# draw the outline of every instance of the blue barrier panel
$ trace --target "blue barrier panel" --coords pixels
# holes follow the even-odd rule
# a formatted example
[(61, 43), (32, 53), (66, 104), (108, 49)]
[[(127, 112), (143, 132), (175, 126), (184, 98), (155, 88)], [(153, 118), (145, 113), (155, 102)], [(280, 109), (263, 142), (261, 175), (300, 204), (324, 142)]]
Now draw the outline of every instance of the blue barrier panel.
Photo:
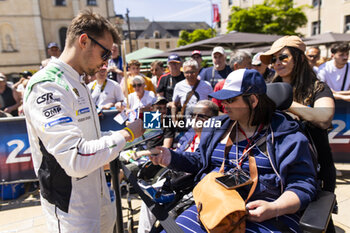
[(332, 122), (333, 128), (328, 134), (330, 145), (332, 149), (333, 156), (335, 161), (342, 162), (350, 162), (350, 155), (349, 157), (350, 149), (350, 103), (342, 100), (336, 100), (336, 105), (335, 114)]
[[(0, 182), (27, 181), (36, 179), (36, 176), (34, 172), (29, 143), (26, 125), (24, 117), (11, 117), (7, 118), (0, 118)], [(103, 115), (100, 117), (101, 131), (118, 130), (124, 127), (112, 119), (119, 113), (115, 110), (103, 111)]]
[(30, 150), (25, 121), (24, 117), (12, 117), (10, 118), (0, 118), (0, 181), (10, 181), (31, 179), (35, 179), (36, 177), (34, 173)]

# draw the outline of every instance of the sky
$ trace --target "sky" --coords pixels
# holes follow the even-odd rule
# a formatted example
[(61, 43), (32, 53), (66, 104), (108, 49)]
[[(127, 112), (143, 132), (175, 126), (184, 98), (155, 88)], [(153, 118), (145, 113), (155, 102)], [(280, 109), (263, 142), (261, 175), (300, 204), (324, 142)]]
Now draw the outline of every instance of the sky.
[(115, 4), (115, 10), (116, 14), (121, 14), (125, 16), (127, 7), (129, 10), (129, 17), (133, 17), (142, 16), (150, 20), (159, 21), (205, 21), (211, 26), (212, 11), (211, 6), (211, 2), (218, 4), (220, 10), (220, 0), (114, 0)]

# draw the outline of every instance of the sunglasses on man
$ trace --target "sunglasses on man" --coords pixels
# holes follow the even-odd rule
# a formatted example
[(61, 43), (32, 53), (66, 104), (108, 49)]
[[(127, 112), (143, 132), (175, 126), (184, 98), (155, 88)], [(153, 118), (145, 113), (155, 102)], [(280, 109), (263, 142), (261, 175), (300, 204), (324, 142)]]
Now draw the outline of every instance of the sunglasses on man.
[(143, 85), (140, 83), (136, 84), (133, 84), (132, 86), (133, 88), (140, 87)]
[(111, 52), (112, 53), (109, 49), (106, 48), (96, 40), (87, 34), (88, 38), (92, 40), (95, 44), (99, 45), (104, 51), (104, 52), (101, 56), (101, 57), (103, 61), (107, 61), (111, 56)]
[(285, 63), (288, 62), (289, 58), (290, 57), (286, 54), (282, 54), (277, 57), (273, 56), (271, 59), (271, 64), (273, 64), (277, 62), (277, 58), (281, 63)]

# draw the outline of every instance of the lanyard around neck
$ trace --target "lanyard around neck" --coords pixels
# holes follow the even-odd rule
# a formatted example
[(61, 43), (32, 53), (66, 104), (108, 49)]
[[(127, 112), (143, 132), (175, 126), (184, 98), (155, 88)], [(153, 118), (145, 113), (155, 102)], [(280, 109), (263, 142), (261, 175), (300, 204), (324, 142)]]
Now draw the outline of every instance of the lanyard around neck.
[[(256, 144), (257, 138), (260, 134), (264, 126), (263, 124), (260, 124), (255, 131), (251, 139), (249, 139), (243, 129), (239, 126), (238, 125), (238, 130), (244, 135), (248, 143), (243, 151), (241, 158), (238, 161), (238, 134), (236, 137), (236, 165), (240, 168), (242, 164), (244, 159), (245, 159), (250, 151)], [(239, 132), (237, 131), (235, 132), (237, 132), (236, 134)]]
[[(107, 82), (107, 79), (106, 79), (103, 84), (101, 88), (101, 94), (104, 90)], [(93, 92), (97, 84), (97, 80), (93, 85), (91, 89), (91, 92)]]

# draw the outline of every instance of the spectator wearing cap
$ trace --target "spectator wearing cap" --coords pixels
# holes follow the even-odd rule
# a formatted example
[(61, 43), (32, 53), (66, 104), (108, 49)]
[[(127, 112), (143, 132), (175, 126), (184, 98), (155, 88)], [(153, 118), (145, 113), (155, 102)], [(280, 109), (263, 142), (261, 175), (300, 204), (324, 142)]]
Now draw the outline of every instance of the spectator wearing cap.
[(119, 49), (118, 44), (114, 43), (113, 44), (111, 51), (111, 59), (109, 59), (108, 64), (108, 78), (109, 78), (120, 83), (123, 77), (123, 62), (122, 58), (119, 53)]
[(201, 51), (197, 50), (196, 50), (192, 51), (192, 53), (191, 58), (197, 61), (199, 68), (199, 75), (203, 69), (202, 64), (202, 60), (203, 62), (202, 58)]
[(156, 89), (161, 76), (165, 73), (164, 72), (163, 62), (158, 60), (154, 60), (151, 64), (150, 63), (151, 69), (150, 69), (152, 76), (151, 80), (155, 88)]
[(144, 85), (144, 89), (148, 91), (152, 91), (154, 94), (156, 93), (154, 85), (152, 83), (151, 79), (140, 73), (140, 71), (141, 63), (137, 60), (130, 60), (128, 63), (128, 70), (127, 87), (127, 91), (126, 93), (124, 81), (125, 83), (125, 78), (122, 79), (120, 84), (122, 89), (126, 96), (126, 94), (128, 94), (133, 93), (135, 90), (132, 85), (131, 80), (136, 76), (140, 76), (143, 78), (145, 86)]
[(115, 108), (121, 112), (124, 108), (123, 102), (124, 100), (124, 96), (121, 88), (119, 84), (115, 81), (107, 78), (107, 66), (103, 65), (100, 69), (95, 75), (96, 79), (88, 84), (88, 87), (90, 91), (93, 102), (97, 108), (102, 109), (108, 109)]
[(158, 84), (157, 90), (157, 94), (161, 96), (164, 96), (167, 100), (167, 101), (171, 102), (173, 98), (174, 89), (176, 84), (181, 81), (185, 79), (183, 72), (181, 72), (181, 61), (180, 57), (176, 54), (170, 54), (168, 58), (167, 64), (170, 72), (162, 76), (161, 77)]
[(214, 88), (217, 83), (227, 78), (227, 77), (232, 71), (232, 70), (226, 63), (226, 54), (223, 48), (224, 47), (219, 46), (214, 48), (211, 55), (213, 61), (213, 65), (214, 66), (203, 69), (203, 70), (200, 75), (201, 76), (201, 80), (208, 81), (211, 85)]
[(199, 70), (198, 63), (194, 59), (190, 59), (183, 63), (183, 71), (185, 76), (185, 80), (178, 82), (175, 86), (172, 103), (171, 105), (173, 110), (172, 114), (174, 117), (176, 108), (181, 110), (185, 115), (191, 112), (193, 107), (198, 101), (203, 100), (207, 100), (209, 94), (213, 92), (211, 85), (204, 81), (198, 79)]
[(262, 63), (260, 59), (260, 54), (261, 56), (262, 52), (258, 52), (260, 53), (255, 54), (252, 60), (252, 68), (258, 71), (263, 77), (266, 83), (267, 83), (271, 82), (275, 74), (275, 72), (274, 70), (269, 68), (267, 64)]
[(142, 112), (143, 111), (149, 111), (151, 106), (155, 101), (156, 100), (154, 92), (146, 90), (145, 89), (145, 81), (143, 77), (139, 75), (137, 75), (132, 78), (131, 82), (132, 86), (135, 91), (129, 94), (128, 97), (128, 101), (130, 109), (133, 110), (140, 108)]
[(57, 43), (55, 42), (50, 42), (47, 47), (47, 52), (49, 57), (52, 58), (50, 57), (55, 57), (57, 58), (61, 55), (61, 51)]
[(19, 93), (14, 89), (10, 88), (7, 84), (7, 80), (6, 76), (1, 73), (0, 74), (0, 110), (2, 110), (7, 113), (11, 114), (13, 116), (18, 116), (18, 108), (21, 104), (21, 97)]
[[(329, 143), (327, 129), (331, 126), (335, 108), (334, 98), (330, 89), (327, 84), (318, 80), (316, 75), (309, 64), (305, 52), (306, 44), (297, 36), (285, 36), (275, 41), (267, 52), (260, 55), (260, 58), (263, 63), (273, 65), (277, 75), (273, 81), (276, 82), (285, 82), (290, 84), (293, 89), (293, 102), (287, 111), (294, 119), (305, 121), (305, 129), (315, 146), (318, 156), (318, 162), (320, 166), (320, 170), (318, 176), (322, 181), (322, 189), (327, 191), (334, 192), (336, 183), (336, 173), (331, 150)], [(329, 229), (334, 229), (333, 223), (330, 220)], [(334, 231), (326, 231), (329, 232), (336, 232)]]
[[(236, 70), (240, 69), (251, 68), (251, 63), (252, 61), (250, 52), (243, 50), (237, 50), (239, 51), (235, 51), (230, 54), (230, 60), (229, 65), (232, 70)], [(222, 102), (223, 101), (213, 98), (212, 98), (212, 101), (218, 105), (221, 112), (227, 113), (226, 112), (225, 108)], [(216, 92), (222, 89), (224, 85), (226, 79), (225, 79), (221, 81), (220, 81), (216, 84), (214, 88), (214, 92)]]

